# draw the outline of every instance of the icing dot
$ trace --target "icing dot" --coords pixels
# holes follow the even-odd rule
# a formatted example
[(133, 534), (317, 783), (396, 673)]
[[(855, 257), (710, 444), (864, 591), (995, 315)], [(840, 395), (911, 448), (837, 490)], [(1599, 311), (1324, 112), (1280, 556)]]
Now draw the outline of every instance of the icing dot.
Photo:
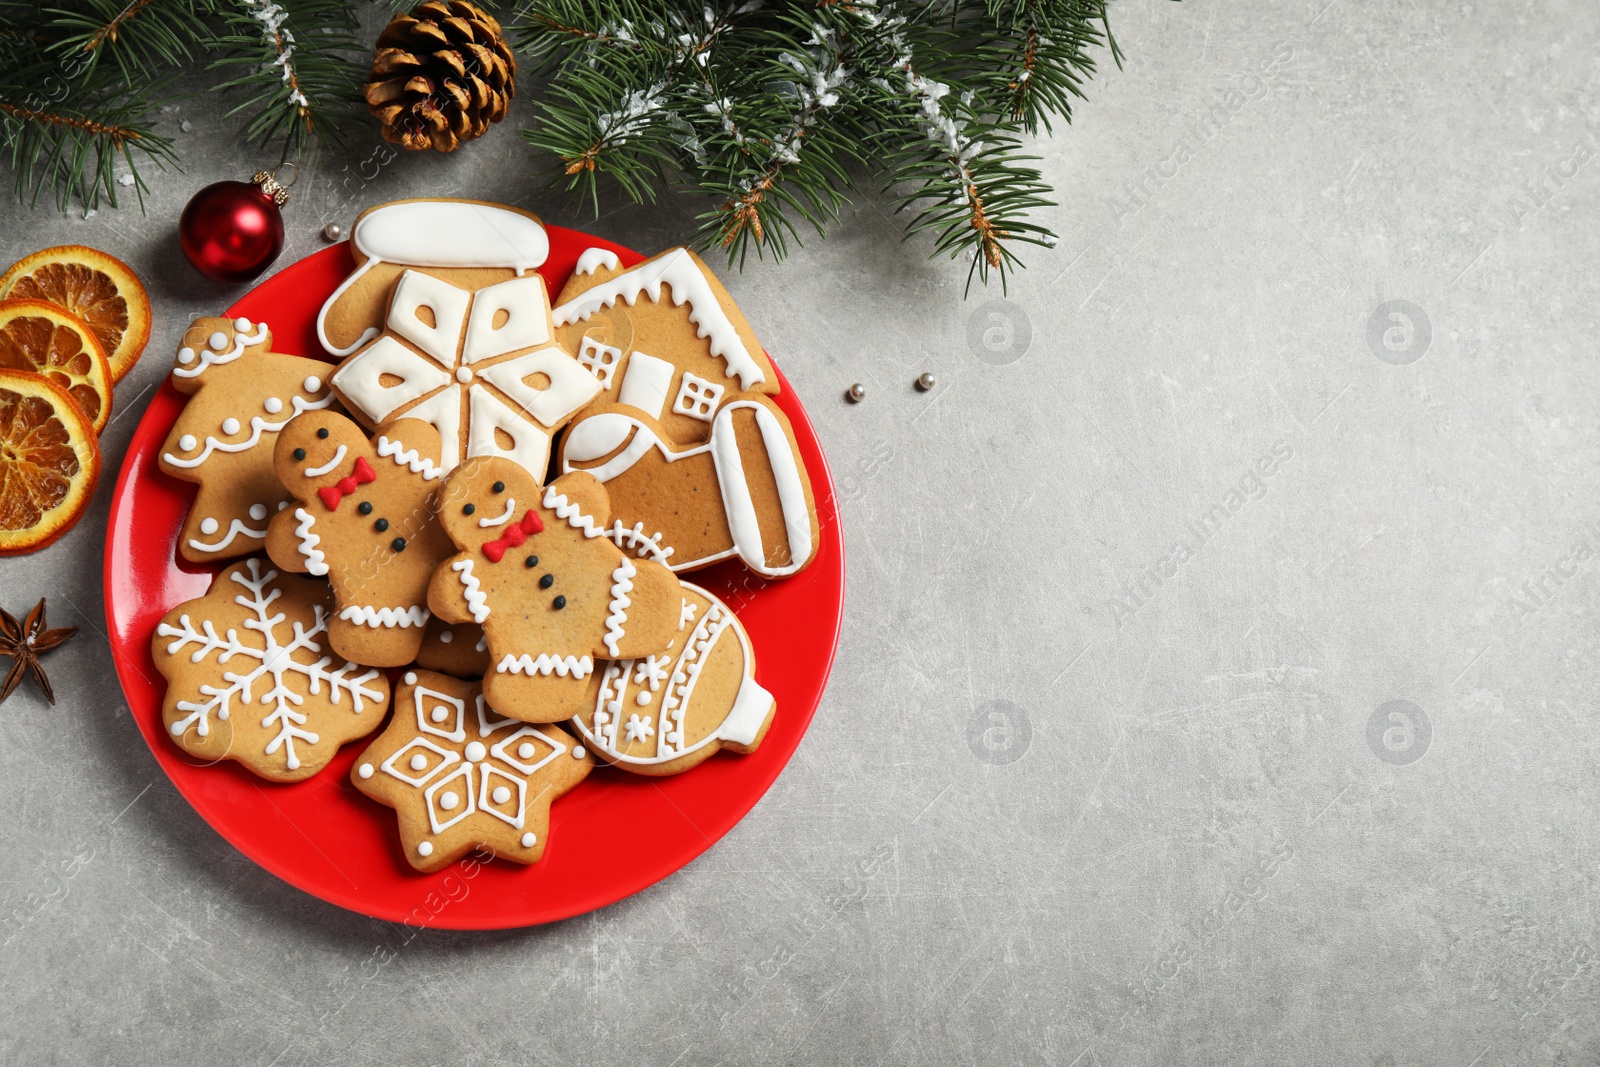
[(277, 414), (282, 410), (283, 406), (281, 399), (274, 397), (269, 397), (264, 402), (264, 407), (267, 412), (271, 414)]
[(223, 421), (222, 426), (223, 433), (231, 435), (238, 433), (240, 429), (240, 424), (236, 418), (229, 417)]
[(641, 706), (650, 705), (652, 697), (650, 691), (640, 691), (636, 697), (636, 703)]
[(186, 434), (179, 438), (179, 448), (184, 451), (192, 451), (197, 447), (198, 442), (194, 435), (190, 434)]
[(364, 779), (371, 778), (374, 773), (374, 769), (371, 763), (363, 763), (358, 770), (359, 775)]
[(612, 715), (620, 714), (621, 708), (621, 704), (619, 700), (612, 700), (607, 703), (607, 709)]
[(474, 376), (473, 371), (468, 367), (463, 365), (456, 370), (456, 379), (463, 384), (471, 382)]
[(358, 506), (358, 512), (363, 516), (368, 515), (373, 511), (373, 504), (369, 501), (363, 501)]
[(453, 630), (445, 630), (440, 633), (438, 639), (441, 644), (449, 644), (453, 642), (454, 636)]
[(251, 331), (252, 327), (251, 321), (245, 318), (239, 318), (234, 321), (234, 326), (235, 330), (241, 333), (247, 333)]
[(213, 333), (208, 340), (209, 347), (215, 351), (219, 352), (228, 347), (228, 340), (226, 335), (219, 331)]
[(537, 555), (531, 555), (527, 557), (525, 562), (527, 567), (532, 568), (537, 566), (539, 558)]
[(177, 355), (178, 362), (185, 365), (195, 362), (196, 354), (192, 348), (185, 347), (180, 349)]
[(532, 758), (536, 750), (534, 745), (528, 742), (524, 742), (518, 746), (517, 752), (519, 757), (523, 759), (528, 759)]
[(522, 834), (521, 843), (524, 848), (530, 848), (534, 846), (537, 841), (537, 836), (531, 832)]
[(433, 847), (432, 843), (426, 841), (419, 844), (417, 848), (418, 854), (424, 857), (430, 856), (433, 852)]
[(469, 516), (475, 513), (475, 504), (469, 503), (463, 506), (462, 513)]
[(577, 746), (572, 751), (573, 756), (576, 758), (581, 759), (585, 757), (586, 753), (585, 749), (581, 746)]
[(464, 752), (465, 758), (469, 761), (476, 762), (484, 760), (486, 753), (486, 748), (481, 742), (473, 741), (467, 744)]
[(567, 603), (567, 601), (564, 595), (557, 595), (552, 602), (552, 607), (556, 610), (564, 609)]
[(409, 761), (410, 768), (417, 771), (424, 769), (427, 765), (427, 758), (421, 754), (415, 754)]
[(294, 459), (297, 461), (303, 461), (306, 456), (306, 450), (303, 448), (295, 448), (292, 454)]
[(374, 527), (376, 531), (381, 533), (387, 531), (389, 527), (389, 523), (387, 519), (381, 518), (375, 521)]
[(254, 520), (259, 521), (263, 519), (267, 516), (267, 508), (263, 505), (258, 503), (250, 506), (248, 514)]
[(511, 796), (511, 792), (509, 788), (505, 786), (499, 786), (494, 789), (491, 795), (493, 801), (498, 804), (504, 804), (508, 802)]
[(278, 502), (276, 510), (280, 511), (287, 507), (287, 500)]
[(211, 517), (204, 518), (200, 525), (200, 531), (207, 536), (215, 534), (219, 528), (219, 523), (215, 518)]
[(542, 589), (548, 589), (553, 585), (554, 581), (553, 575), (547, 573), (540, 578), (539, 583), (539, 587)]
[(311, 376), (306, 378), (303, 384), (305, 391), (313, 393), (321, 391), (323, 384), (320, 378), (315, 376)]
[(319, 439), (324, 440), (328, 439), (330, 432), (327, 427), (322, 427), (317, 430), (316, 435)]
[(447, 791), (440, 796), (440, 807), (447, 811), (453, 810), (458, 805), (460, 798), (455, 792)]
[(417, 681), (417, 675), (413, 672), (408, 671), (404, 676), (403, 680), (405, 685), (414, 685)]
[(406, 538), (398, 537), (391, 542), (391, 547), (394, 552), (403, 552), (407, 546)]
[(444, 706), (436, 706), (431, 713), (431, 718), (433, 722), (442, 722), (448, 717), (449, 713), (448, 709)]
[(493, 492), (497, 494), (503, 492), (505, 489), (505, 485), (503, 481), (496, 481), (491, 487)]

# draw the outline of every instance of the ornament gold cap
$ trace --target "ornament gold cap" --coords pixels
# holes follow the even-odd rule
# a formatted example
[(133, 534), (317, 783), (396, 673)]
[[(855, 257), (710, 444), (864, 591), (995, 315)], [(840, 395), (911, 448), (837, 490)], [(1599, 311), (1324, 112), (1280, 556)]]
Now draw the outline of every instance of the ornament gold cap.
[[(293, 185), (297, 179), (298, 170), (295, 164), (285, 162), (269, 173), (263, 170), (255, 172), (251, 179), (252, 183), (258, 185), (263, 193), (281, 207), (289, 203), (288, 187)], [(286, 165), (294, 172), (287, 184), (277, 181), (277, 171)]]

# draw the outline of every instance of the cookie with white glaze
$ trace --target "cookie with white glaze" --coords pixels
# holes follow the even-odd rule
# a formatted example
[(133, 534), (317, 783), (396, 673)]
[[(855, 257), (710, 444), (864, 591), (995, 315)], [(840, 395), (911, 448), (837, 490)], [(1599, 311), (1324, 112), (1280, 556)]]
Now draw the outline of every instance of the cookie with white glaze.
[(530, 473), (508, 460), (488, 457), (469, 460), (447, 478), (440, 521), (460, 552), (438, 567), (427, 595), (431, 611), (448, 622), (474, 622), (484, 629), (489, 656), (483, 684), (486, 699), (503, 714), (530, 722), (564, 722), (592, 706), (597, 688), (596, 660), (660, 655), (677, 635), (683, 600), (680, 583), (664, 565), (625, 553), (605, 535), (609, 509), (605, 488), (586, 474), (566, 476), (542, 488)]
[(429, 423), (404, 418), (381, 428), (371, 439), (354, 421), (333, 412), (310, 412), (295, 419), (278, 435), (273, 468), (292, 502), (274, 517), (268, 531), (267, 550), (279, 567), (328, 580), (337, 608), (329, 625), (332, 645), (342, 656), (379, 667), (403, 666), (415, 660), (429, 617), (426, 592), (434, 569), (454, 548), (436, 518), (438, 490), (442, 483), (439, 436)]
[(747, 633), (727, 605), (699, 586), (683, 581), (684, 606), (676, 638), (663, 654), (600, 664), (601, 684), (592, 707), (572, 720), (572, 726), (595, 755), (625, 771), (648, 776), (665, 776), (685, 772), (724, 749), (745, 755), (757, 749), (771, 724), (776, 710), (773, 696), (755, 681), (755, 655)]
[(184, 334), (170, 375), (174, 388), (190, 397), (159, 452), (159, 466), (166, 474), (199, 486), (178, 541), (179, 555), (192, 562), (209, 562), (246, 555), (262, 548), (268, 523), (288, 498), (273, 472), (273, 449), (278, 434), (290, 419), (306, 411), (329, 409), (336, 401), (326, 382), (334, 368), (321, 361), (272, 352), (272, 335), (266, 324), (241, 318), (198, 317)]
[(383, 672), (339, 658), (330, 648), (327, 627), (332, 611), (326, 583), (283, 574), (261, 558), (250, 558), (219, 571), (205, 596), (185, 602), (166, 614), (152, 637), (152, 658), (168, 683), (162, 710), (166, 734), (190, 755), (203, 760), (233, 759), (262, 778), (283, 782), (304, 781), (325, 767), (343, 744), (373, 732), (382, 724), (391, 691)]
[(470, 851), (488, 849), (495, 857), (531, 865), (543, 856), (550, 833), (550, 804), (584, 779), (595, 764), (582, 745), (557, 725), (532, 725), (501, 716), (484, 701), (480, 684), (425, 671), (407, 672), (395, 696), (395, 713), (387, 727), (358, 758), (350, 778), (359, 792), (396, 811), (403, 854), (415, 869), (425, 872), (441, 870)]

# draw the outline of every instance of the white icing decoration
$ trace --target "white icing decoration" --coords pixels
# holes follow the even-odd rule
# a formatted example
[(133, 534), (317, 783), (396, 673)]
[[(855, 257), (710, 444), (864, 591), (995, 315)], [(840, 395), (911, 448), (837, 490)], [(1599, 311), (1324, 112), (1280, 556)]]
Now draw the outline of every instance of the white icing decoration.
[(470, 761), (477, 762), (484, 759), (487, 751), (485, 746), (479, 741), (472, 741), (467, 744), (464, 753), (465, 758)]
[(744, 390), (750, 390), (765, 379), (760, 367), (748, 351), (705, 276), (687, 251), (680, 247), (593, 287), (552, 310), (554, 322), (559, 327), (586, 320), (602, 308), (614, 306), (620, 299), (631, 307), (641, 295), (647, 295), (652, 302), (660, 302), (663, 282), (670, 287), (672, 304), (680, 307), (687, 301), (690, 307), (689, 319), (697, 326), (698, 336), (708, 339), (711, 354), (725, 360), (727, 377), (738, 377)]
[(445, 810), (451, 810), (455, 808), (459, 802), (459, 796), (453, 792), (445, 791), (440, 798), (440, 807)]
[(716, 407), (725, 393), (725, 387), (711, 382), (685, 371), (672, 407), (675, 413), (686, 415), (707, 422), (712, 421)]
[(557, 517), (567, 522), (570, 526), (583, 532), (586, 538), (604, 536), (604, 530), (598, 527), (593, 518), (583, 513), (577, 505), (570, 502), (567, 497), (551, 487), (546, 490), (543, 499), (543, 506), (553, 511)]
[(521, 845), (525, 848), (531, 848), (537, 843), (537, 837), (533, 832), (523, 833), (521, 840)]
[(219, 528), (218, 520), (213, 517), (205, 517), (200, 524), (200, 532), (205, 535), (209, 536), (215, 534)]
[(304, 380), (303, 385), (306, 391), (311, 393), (320, 392), (323, 387), (323, 382), (319, 377), (313, 376), (309, 376)]
[(536, 751), (534, 746), (530, 743), (523, 742), (517, 749), (517, 753), (520, 758), (526, 760), (532, 758)]
[[(190, 378), (196, 377), (212, 366), (230, 363), (242, 355), (246, 347), (262, 343), (267, 339), (268, 330), (265, 324), (260, 324), (256, 333), (250, 334), (244, 331), (237, 332), (232, 346), (228, 347), (228, 337), (219, 331), (212, 334), (208, 340), (209, 347), (201, 350), (197, 357), (192, 349), (185, 347), (179, 351), (179, 362), (186, 366), (174, 368), (173, 374), (179, 377)], [(198, 365), (190, 366), (198, 358)], [(183, 358), (186, 351), (190, 358)]]
[[(724, 406), (715, 417), (709, 443), (674, 454), (645, 423), (622, 412), (603, 412), (583, 420), (569, 429), (563, 453), (563, 473), (583, 470), (605, 483), (625, 472), (654, 447), (666, 462), (671, 463), (710, 452), (716, 468), (720, 494), (735, 548), (698, 559), (670, 563), (673, 570), (686, 570), (736, 554), (754, 571), (768, 577), (782, 577), (796, 572), (808, 561), (812, 550), (810, 514), (806, 501), (805, 483), (781, 424), (767, 408), (753, 401), (733, 401)], [(781, 566), (768, 566), (755, 508), (744, 474), (738, 440), (732, 422), (734, 412), (753, 408), (767, 459), (775, 479), (792, 562)], [(577, 464), (596, 461), (616, 450), (626, 440), (627, 448), (594, 468)]]
[(503, 804), (508, 802), (511, 797), (511, 790), (504, 786), (499, 786), (494, 789), (491, 795), (494, 802), (498, 804)]
[(623, 353), (621, 349), (603, 344), (593, 338), (585, 335), (581, 342), (577, 360), (584, 367), (599, 381), (602, 389), (609, 390), (617, 366)]
[(627, 618), (626, 609), (632, 604), (628, 594), (634, 589), (632, 579), (637, 573), (637, 569), (630, 559), (624, 556), (612, 573), (612, 581), (603, 642), (612, 659), (619, 657), (618, 642), (624, 638)]
[(459, 560), (451, 565), (458, 575), (463, 588), (463, 596), (475, 623), (482, 625), (491, 613), (487, 603), (487, 597), (481, 588), (481, 584), (473, 573), (473, 560), (468, 558)]
[(649, 716), (642, 717), (637, 714), (633, 714), (626, 725), (625, 740), (630, 742), (636, 740), (646, 740), (655, 733)]
[(625, 527), (619, 518), (605, 534), (619, 547), (625, 550), (634, 549), (638, 558), (648, 558), (664, 565), (668, 565), (668, 558), (675, 552), (674, 548), (660, 544), (664, 534), (660, 531), (650, 535), (645, 535), (643, 521), (636, 522), (632, 528)]
[(264, 409), (270, 414), (275, 414), (280, 413), (283, 407), (283, 403), (281, 399), (277, 397), (269, 397), (264, 400), (263, 405)]
[(430, 856), (434, 849), (432, 843), (424, 841), (417, 846), (418, 854), (424, 857)]
[[(263, 575), (260, 559), (245, 560), (246, 571), (232, 571), (228, 577), (246, 591), (233, 599), (249, 612), (241, 628), (261, 635), (261, 649), (241, 642), (235, 629), (219, 636), (211, 619), (201, 619), (201, 629), (196, 631), (188, 614), (180, 615), (178, 627), (163, 622), (157, 629), (158, 636), (175, 638), (164, 647), (167, 655), (175, 655), (192, 643), (198, 646), (188, 660), (198, 664), (214, 651), (219, 665), (238, 659), (256, 662), (248, 671), (230, 670), (223, 672), (224, 686), (199, 685), (203, 701), (177, 700), (176, 710), (189, 713), (169, 727), (173, 736), (181, 736), (192, 727), (201, 738), (209, 735), (211, 713), (223, 722), (229, 717), (235, 695), (244, 704), (268, 710), (261, 722), (264, 727), (278, 728), (263, 750), (268, 756), (284, 750), (284, 767), (293, 771), (301, 765), (294, 746), (297, 739), (315, 746), (319, 735), (306, 728), (309, 716), (301, 710), (305, 698), (285, 685), (288, 674), (297, 674), (306, 679), (310, 694), (320, 694), (325, 685), (332, 704), (348, 695), (353, 713), (362, 713), (366, 701), (384, 702), (384, 691), (366, 686), (381, 672), (347, 662), (337, 670), (327, 670), (333, 659), (325, 654), (317, 637), (326, 631), (326, 613), (317, 606), (311, 627), (295, 621), (288, 643), (281, 643), (277, 632), (288, 613), (270, 610), (283, 591), (271, 585), (279, 572), (268, 568)], [(293, 655), (302, 651), (315, 658), (310, 664), (297, 661)], [(263, 691), (256, 691), (258, 681), (270, 674), (271, 685)], [(349, 678), (351, 672), (365, 669), (365, 673)]]
[(363, 334), (355, 343), (341, 349), (330, 342), (325, 329), (326, 316), (342, 295), (376, 264), (385, 262), (423, 267), (507, 267), (521, 275), (543, 264), (548, 255), (548, 239), (541, 224), (525, 215), (491, 205), (464, 202), (428, 200), (387, 204), (365, 213), (356, 223), (351, 237), (353, 248), (367, 261), (345, 281), (325, 303), (318, 317), (319, 340), (330, 352), (340, 356), (349, 355), (376, 334), (373, 330)]
[(585, 749), (581, 746), (573, 747), (572, 754), (576, 759), (582, 759), (585, 757), (586, 753)]
[(578, 258), (574, 273), (578, 275), (590, 275), (602, 268), (614, 270), (620, 268), (620, 260), (615, 252), (598, 247), (591, 247), (583, 252)]
[(456, 467), (460, 459), (459, 450), (460, 445), (459, 434), (461, 412), (459, 387), (452, 386), (445, 390), (433, 394), (405, 412), (405, 417), (419, 419), (430, 423), (438, 430), (441, 440), (441, 460), (437, 467), (444, 473)]
[(453, 642), (454, 636), (453, 630), (446, 629), (439, 633), (438, 638), (440, 644), (449, 644)]
[(421, 771), (426, 767), (428, 762), (425, 756), (418, 754), (412, 756), (409, 762), (410, 768), (415, 771)]
[(374, 766), (370, 763), (362, 763), (358, 770), (359, 775), (364, 779), (368, 779), (372, 777), (374, 773)]
[(540, 654), (536, 659), (526, 654), (516, 657), (506, 654), (495, 667), (497, 673), (506, 673), (548, 677), (552, 675), (582, 679), (588, 677), (593, 672), (593, 660), (588, 656), (576, 657), (570, 655), (563, 657)]
[[(470, 387), (468, 456), (496, 455), (510, 459), (534, 474), (541, 482), (548, 466), (550, 438), (483, 387), (475, 385)], [(513, 446), (504, 449), (498, 442), (496, 430), (511, 438)]]
[(236, 418), (229, 417), (225, 419), (221, 425), (222, 432), (226, 435), (230, 436), (239, 432), (240, 428), (240, 424)]
[[(456, 352), (472, 294), (431, 275), (409, 270), (402, 273), (394, 289), (387, 319), (387, 327), (448, 369), (456, 363)], [(421, 319), (418, 313), (423, 306), (429, 308), (436, 324), (431, 327)]]
[(257, 521), (263, 520), (268, 516), (268, 511), (266, 507), (260, 503), (256, 503), (251, 505), (248, 510), (248, 514), (251, 519)]
[(640, 691), (635, 698), (636, 705), (647, 706), (652, 702), (652, 694), (647, 691)]
[[(535, 273), (486, 287), (473, 294), (462, 354), (463, 362), (469, 364), (499, 355), (544, 344), (550, 341), (548, 298), (542, 278)], [(503, 325), (497, 329), (492, 324), (501, 311), (509, 315)]]
[(414, 685), (418, 682), (418, 677), (415, 672), (408, 671), (403, 678), (404, 684), (409, 685)]
[[(225, 442), (211, 436), (206, 437), (205, 447), (201, 454), (190, 459), (184, 459), (169, 453), (164, 453), (162, 458), (168, 464), (185, 469), (192, 469), (201, 465), (216, 451), (235, 454), (249, 450), (259, 444), (264, 434), (280, 432), (293, 417), (310, 410), (318, 410), (328, 407), (333, 401), (331, 395), (320, 400), (309, 401), (299, 396), (291, 397), (291, 410), (289, 417), (276, 421), (270, 421), (259, 416), (251, 417), (252, 434), (247, 439), (234, 443)], [(179, 442), (180, 450), (192, 451), (197, 443), (192, 435), (184, 435)]]
[[(387, 422), (397, 410), (451, 383), (451, 376), (392, 337), (384, 336), (338, 368), (332, 378), (333, 384), (349, 402), (375, 423)], [(388, 386), (381, 385), (381, 377), (390, 374), (403, 380), (399, 384)]]
[(335, 470), (344, 460), (349, 451), (346, 445), (340, 444), (332, 458), (326, 463), (320, 466), (303, 468), (302, 473), (306, 478), (314, 478), (323, 476)]
[(461, 366), (456, 369), (455, 374), (456, 380), (463, 384), (468, 384), (474, 379), (474, 373), (470, 367), (466, 366)]
[(249, 332), (252, 326), (250, 320), (243, 318), (238, 318), (234, 320), (234, 327), (237, 332), (244, 333)]
[(295, 529), (299, 542), (299, 551), (307, 565), (307, 572), (318, 577), (326, 576), (329, 572), (324, 553), (317, 548), (321, 538), (313, 532), (314, 520), (313, 516), (303, 508), (296, 507), (295, 517), (300, 520)]
[[(210, 553), (219, 552), (227, 548), (238, 535), (260, 539), (265, 538), (267, 530), (250, 528), (238, 519), (232, 519), (224, 537), (219, 541), (208, 543), (192, 538), (188, 541), (189, 546), (197, 551)], [(257, 516), (254, 511), (261, 505), (254, 505), (251, 510), (251, 517), (258, 520), (265, 515)], [(215, 532), (215, 525), (211, 531), (206, 531), (202, 522), (202, 532), (209, 534)], [(208, 519), (209, 523), (216, 521)]]
[(618, 395), (618, 402), (635, 407), (657, 419), (661, 417), (676, 369), (672, 363), (635, 350), (629, 360)]
[[(477, 373), (482, 379), (502, 391), (546, 427), (553, 429), (564, 419), (590, 402), (601, 390), (598, 382), (561, 348), (547, 347), (484, 368)], [(548, 387), (537, 389), (526, 383), (525, 379), (537, 373), (549, 378)]]
[(516, 504), (515, 498), (508, 497), (503, 513), (499, 517), (489, 518), (479, 518), (478, 523), (479, 528), (494, 528), (506, 524), (513, 516)]
[(425, 626), (430, 616), (429, 610), (421, 606), (375, 608), (371, 606), (352, 605), (344, 608), (339, 612), (339, 618), (372, 628), (405, 628)]
[(380, 435), (377, 439), (376, 451), (379, 456), (392, 459), (395, 463), (405, 466), (414, 474), (419, 474), (426, 480), (431, 481), (440, 479), (444, 472), (430, 460), (420, 454), (420, 450), (414, 449), (406, 450), (402, 442)]

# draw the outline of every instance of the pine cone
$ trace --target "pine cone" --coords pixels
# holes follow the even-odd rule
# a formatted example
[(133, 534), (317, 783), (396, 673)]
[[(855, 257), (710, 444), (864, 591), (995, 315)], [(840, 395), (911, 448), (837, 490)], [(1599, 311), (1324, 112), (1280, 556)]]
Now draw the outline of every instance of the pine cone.
[(409, 149), (448, 152), (486, 132), (490, 124), (502, 120), (515, 90), (516, 64), (496, 19), (465, 0), (427, 0), (408, 14), (395, 17), (379, 36), (365, 95), (370, 112), (381, 121), (383, 138)]

